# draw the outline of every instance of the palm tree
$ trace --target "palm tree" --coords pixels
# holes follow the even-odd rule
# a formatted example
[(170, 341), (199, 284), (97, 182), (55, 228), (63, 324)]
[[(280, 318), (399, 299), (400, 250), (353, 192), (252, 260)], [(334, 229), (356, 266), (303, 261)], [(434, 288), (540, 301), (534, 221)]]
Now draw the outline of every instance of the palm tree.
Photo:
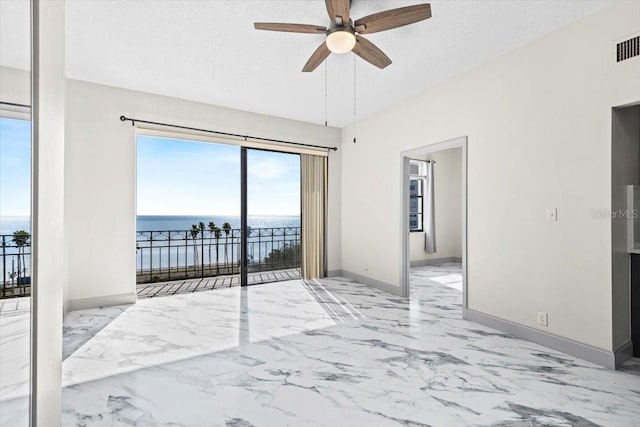
[(231, 230), (231, 226), (229, 222), (225, 222), (222, 227), (225, 233), (225, 247), (224, 245), (225, 251), (225, 264), (228, 264), (228, 238)]
[(201, 260), (202, 274), (204, 277), (204, 239), (205, 223), (201, 221), (198, 224), (201, 235), (201, 249), (202, 251), (201, 256)]
[(215, 239), (216, 241), (216, 262), (217, 272), (218, 276), (220, 274), (219, 263), (219, 240), (221, 236), (221, 230), (220, 228), (216, 226), (213, 230)]
[(18, 248), (18, 285), (20, 283), (21, 272), (24, 277), (26, 271), (26, 266), (24, 248), (29, 242), (30, 237), (29, 233), (23, 230), (19, 230), (14, 232), (12, 241)]
[[(213, 221), (211, 221), (208, 223), (208, 227), (211, 234), (214, 234), (214, 232), (217, 227)], [(209, 239), (208, 251), (209, 255), (209, 259), (210, 271), (211, 269), (212, 260), (211, 257), (211, 239)]]
[(193, 248), (194, 246), (194, 266), (197, 267), (197, 263), (198, 255), (197, 249), (196, 240), (200, 232), (200, 229), (198, 225), (194, 224), (193, 223), (191, 231), (190, 232), (191, 237), (194, 241)]

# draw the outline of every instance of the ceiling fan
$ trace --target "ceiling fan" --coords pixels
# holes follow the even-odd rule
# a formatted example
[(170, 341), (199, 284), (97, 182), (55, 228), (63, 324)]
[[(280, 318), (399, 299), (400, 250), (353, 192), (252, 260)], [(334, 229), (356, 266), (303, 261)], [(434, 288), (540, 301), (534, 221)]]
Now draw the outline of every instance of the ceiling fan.
[(351, 0), (325, 0), (327, 11), (332, 22), (328, 28), (323, 26), (315, 25), (284, 23), (254, 23), (254, 29), (287, 32), (317, 34), (326, 34), (326, 39), (311, 56), (303, 68), (302, 72), (310, 72), (314, 70), (332, 53), (340, 54), (352, 51), (363, 59), (375, 66), (382, 69), (391, 64), (389, 57), (376, 46), (360, 35), (383, 31), (425, 20), (431, 17), (431, 9), (430, 4), (423, 4), (393, 9), (363, 17), (353, 22), (350, 17)]

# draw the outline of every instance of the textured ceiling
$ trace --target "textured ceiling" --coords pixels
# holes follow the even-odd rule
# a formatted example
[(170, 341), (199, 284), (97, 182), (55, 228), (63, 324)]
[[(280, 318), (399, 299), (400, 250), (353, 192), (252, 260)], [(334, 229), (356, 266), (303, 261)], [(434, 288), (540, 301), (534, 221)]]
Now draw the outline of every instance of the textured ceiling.
[[(328, 19), (323, 0), (265, 1), (228, 0), (222, 1), (139, 1), (67, 1), (67, 73), (68, 77), (322, 124), (325, 119), (325, 66), (309, 74), (299, 72), (309, 56), (324, 39), (323, 35), (256, 31), (251, 24), (255, 21), (291, 22), (327, 25)], [(394, 63), (385, 70), (377, 69), (358, 58), (356, 62), (358, 117), (364, 117), (590, 13), (608, 5), (607, 1), (441, 1), (431, 1), (433, 17), (421, 23), (367, 36), (389, 55)], [(0, 64), (28, 69), (28, 2), (0, 0)], [(352, 54), (330, 56), (328, 63), (328, 125), (343, 127), (353, 121), (354, 60)], [(352, 17), (357, 18), (375, 12), (421, 2), (398, 0), (353, 0)]]

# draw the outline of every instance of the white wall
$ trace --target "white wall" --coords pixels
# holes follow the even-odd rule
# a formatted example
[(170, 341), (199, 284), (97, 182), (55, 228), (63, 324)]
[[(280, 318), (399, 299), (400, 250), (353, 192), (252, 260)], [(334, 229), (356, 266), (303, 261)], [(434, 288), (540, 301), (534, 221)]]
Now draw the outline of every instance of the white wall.
[[(592, 209), (611, 207), (611, 107), (640, 100), (640, 61), (635, 59), (613, 66), (614, 41), (640, 30), (640, 2), (615, 2), (609, 7), (448, 81), (357, 123), (358, 144), (342, 144), (342, 269), (361, 275), (369, 265), (372, 278), (398, 287), (400, 279), (400, 233), (369, 233), (382, 224), (400, 230), (400, 152), (424, 145), (468, 135), (468, 300), (469, 308), (537, 329), (536, 311), (549, 313), (548, 332), (607, 350), (612, 350), (611, 221), (591, 219)], [(546, 208), (558, 207), (558, 222), (546, 222)], [(353, 128), (343, 129), (343, 142), (351, 140)], [(362, 188), (375, 188), (376, 192), (362, 192)]]
[(2, 66), (0, 66), (0, 101), (5, 102), (27, 105), (31, 105), (31, 91), (30, 87), (31, 83), (31, 72)]
[(434, 203), (435, 207), (436, 253), (426, 253), (425, 248), (425, 235), (421, 232), (410, 233), (410, 260), (415, 261), (439, 259), (452, 257), (462, 258), (462, 160), (462, 148), (455, 148), (432, 153), (424, 158), (436, 161), (434, 168), (434, 182), (435, 186)]
[(33, 5), (34, 44), (32, 121), (33, 143), (32, 247), (31, 270), (33, 283), (31, 303), (33, 313), (32, 332), (32, 356), (31, 373), (33, 378), (31, 399), (32, 411), (31, 425), (41, 427), (61, 424), (62, 327), (64, 288), (66, 266), (64, 253), (65, 143), (65, 3), (41, 1)]
[[(118, 119), (121, 115), (155, 121), (171, 123), (329, 146), (340, 146), (340, 129), (245, 112), (172, 98), (73, 80), (67, 80), (67, 123), (66, 234), (68, 243), (70, 298), (74, 307), (96, 304), (95, 298), (110, 296), (110, 301), (125, 299), (135, 294), (135, 188), (136, 148), (133, 126)], [(328, 264), (329, 269), (340, 269), (340, 194), (341, 149), (329, 155), (329, 173)]]

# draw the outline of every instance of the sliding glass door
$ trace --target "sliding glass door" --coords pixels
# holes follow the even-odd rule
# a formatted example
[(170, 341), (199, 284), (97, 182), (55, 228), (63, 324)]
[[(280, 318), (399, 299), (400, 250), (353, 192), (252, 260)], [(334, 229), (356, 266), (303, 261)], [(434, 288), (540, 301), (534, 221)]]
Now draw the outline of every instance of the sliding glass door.
[(247, 251), (247, 265), (246, 272), (248, 285), (295, 279), (300, 278), (301, 233), (300, 164), (300, 155), (295, 154), (253, 149), (247, 149), (246, 171), (247, 229), (246, 247)]
[(137, 180), (136, 283), (139, 297), (153, 297), (300, 278), (301, 231), (300, 226), (300, 155), (245, 148), (234, 145), (141, 135), (137, 139)]

